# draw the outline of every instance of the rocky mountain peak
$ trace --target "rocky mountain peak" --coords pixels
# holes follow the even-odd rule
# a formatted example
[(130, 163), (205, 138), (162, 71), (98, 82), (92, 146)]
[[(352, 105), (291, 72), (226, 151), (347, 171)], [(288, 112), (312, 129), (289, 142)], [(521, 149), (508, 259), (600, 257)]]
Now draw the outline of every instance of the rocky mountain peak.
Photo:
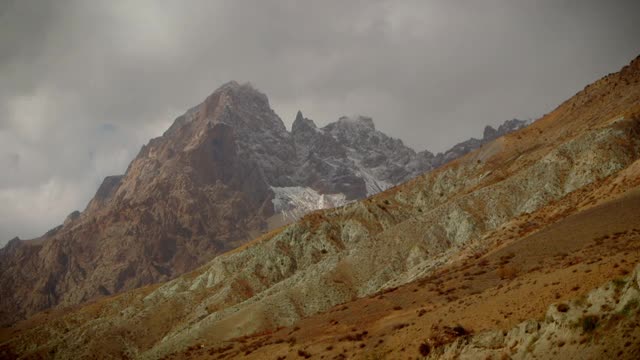
[(520, 129), (528, 125), (531, 121), (515, 119), (510, 119), (512, 120), (507, 120), (496, 129), (491, 126), (486, 126), (484, 130), (483, 135), (482, 141), (490, 141), (495, 139), (506, 134)]
[(498, 132), (496, 129), (489, 125), (488, 125), (484, 128), (483, 135), (483, 139), (492, 139), (496, 137)]
[(4, 249), (8, 251), (9, 249), (14, 248), (20, 245), (21, 241), (22, 240), (18, 237), (15, 237), (9, 241), (5, 246)]
[[(177, 118), (169, 129), (164, 133), (163, 137), (172, 136), (187, 125), (201, 129), (200, 131), (211, 123), (224, 123), (235, 128), (250, 128), (256, 131), (262, 131), (266, 129), (272, 129), (279, 132), (286, 132), (285, 126), (281, 119), (277, 116), (271, 108), (267, 96), (255, 88), (249, 83), (240, 84), (235, 81), (230, 81), (219, 87), (200, 104), (192, 108)], [(198, 131), (188, 131), (192, 135)]]
[(309, 130), (316, 131), (317, 127), (313, 120), (304, 117), (301, 111), (298, 111), (295, 119), (292, 125), (292, 133), (294, 136), (298, 133), (309, 131)]
[(337, 125), (343, 127), (352, 127), (363, 128), (371, 130), (375, 130), (375, 125), (372, 118), (366, 116), (358, 115), (354, 117), (343, 116), (338, 119)]
[(508, 133), (522, 128), (530, 124), (531, 122), (530, 120), (510, 119), (512, 120), (507, 120), (502, 124), (498, 127), (497, 131), (499, 136), (501, 136)]
[(270, 107), (269, 101), (266, 95), (253, 87), (250, 83), (239, 84), (233, 80), (223, 85), (215, 91), (204, 102), (204, 112), (203, 116), (210, 122), (224, 122), (231, 126), (249, 127), (255, 129), (259, 129), (272, 128), (278, 131), (286, 131), (285, 125)]
[(222, 85), (213, 92), (211, 96), (222, 95), (241, 100), (259, 101), (263, 103), (268, 106), (269, 102), (266, 95), (255, 88), (249, 83), (245, 83), (241, 84), (233, 80)]

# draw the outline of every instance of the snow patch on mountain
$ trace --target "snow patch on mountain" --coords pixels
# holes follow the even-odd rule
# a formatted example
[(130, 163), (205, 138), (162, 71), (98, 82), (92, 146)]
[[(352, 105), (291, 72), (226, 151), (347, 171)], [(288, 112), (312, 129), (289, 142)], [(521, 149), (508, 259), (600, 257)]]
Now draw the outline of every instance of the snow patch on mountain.
[(301, 217), (305, 214), (315, 210), (331, 208), (342, 206), (348, 203), (344, 194), (321, 194), (314, 190), (308, 187), (302, 187), (296, 186), (294, 187), (270, 187), (275, 195), (272, 201), (275, 213), (282, 213), (285, 220), (295, 220)]

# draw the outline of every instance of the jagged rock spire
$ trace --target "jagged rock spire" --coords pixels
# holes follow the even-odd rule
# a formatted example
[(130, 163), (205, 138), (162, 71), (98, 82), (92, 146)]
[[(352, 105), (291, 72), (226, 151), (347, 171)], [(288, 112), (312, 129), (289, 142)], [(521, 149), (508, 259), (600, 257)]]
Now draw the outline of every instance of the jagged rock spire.
[(304, 120), (304, 118), (302, 113), (299, 109), (296, 115), (296, 117), (294, 121), (294, 122), (298, 122)]
[(296, 117), (292, 125), (292, 132), (294, 135), (298, 133), (302, 132), (305, 130), (316, 129), (317, 127), (313, 120), (304, 117), (300, 109), (297, 113)]

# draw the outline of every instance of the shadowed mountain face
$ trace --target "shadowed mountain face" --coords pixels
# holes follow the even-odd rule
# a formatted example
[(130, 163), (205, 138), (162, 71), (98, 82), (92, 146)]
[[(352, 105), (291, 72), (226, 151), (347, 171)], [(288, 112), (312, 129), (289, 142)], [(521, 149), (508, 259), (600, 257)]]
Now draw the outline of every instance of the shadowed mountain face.
[(270, 107), (267, 97), (250, 86), (230, 82), (219, 88), (202, 103), (180, 116), (162, 136), (151, 140), (131, 163), (124, 175), (107, 177), (83, 212), (74, 212), (59, 226), (38, 239), (23, 241), (15, 239), (0, 251), (0, 324), (7, 324), (41, 310), (60, 305), (74, 305), (98, 296), (108, 295), (169, 279), (193, 269), (221, 253), (237, 247), (256, 235), (282, 223), (293, 221), (308, 211), (341, 205), (385, 190), (466, 153), (493, 138), (524, 126), (525, 122), (516, 120), (510, 127), (492, 131), (481, 140), (472, 139), (444, 154), (418, 153), (376, 130), (370, 117), (344, 118), (321, 129), (299, 112), (290, 133)]

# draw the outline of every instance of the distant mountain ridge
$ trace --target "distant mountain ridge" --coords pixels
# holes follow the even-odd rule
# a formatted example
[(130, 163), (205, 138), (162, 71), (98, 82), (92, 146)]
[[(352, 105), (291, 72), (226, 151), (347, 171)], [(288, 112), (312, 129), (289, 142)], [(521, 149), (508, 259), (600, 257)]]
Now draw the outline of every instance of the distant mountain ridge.
[[(397, 139), (391, 138), (376, 129), (373, 121), (370, 117), (359, 116), (354, 118), (342, 117), (337, 121), (319, 129), (312, 120), (303, 117), (299, 111), (292, 127), (292, 132), (301, 165), (299, 172), (303, 182), (309, 185), (322, 187), (309, 178), (323, 170), (333, 175), (331, 168), (342, 174), (343, 178), (353, 180), (349, 189), (344, 189), (328, 186), (332, 192), (345, 192), (348, 198), (362, 198), (385, 190), (464, 155), (499, 137), (518, 130), (528, 125), (531, 121), (514, 119), (506, 121), (496, 129), (490, 126), (485, 127), (483, 139), (473, 138), (460, 143), (443, 153), (434, 154), (428, 151), (416, 152)], [(339, 182), (328, 182), (334, 184)]]
[[(299, 112), (290, 132), (271, 108), (267, 96), (248, 85), (230, 82), (220, 87), (203, 102), (180, 116), (162, 136), (149, 141), (130, 164), (125, 174), (106, 177), (84, 211), (72, 213), (64, 223), (37, 239), (24, 241), (16, 239), (0, 250), (0, 291), (5, 294), (0, 301), (0, 324), (7, 324), (41, 310), (60, 305), (74, 305), (98, 296), (108, 295), (169, 279), (193, 269), (219, 254), (236, 248), (259, 234), (296, 219), (312, 210), (338, 206), (383, 191), (467, 153), (489, 141), (472, 139), (443, 154), (419, 153), (375, 129), (372, 119), (367, 117), (343, 118), (320, 129)], [(524, 127), (526, 122), (514, 120), (490, 132), (488, 139)]]

